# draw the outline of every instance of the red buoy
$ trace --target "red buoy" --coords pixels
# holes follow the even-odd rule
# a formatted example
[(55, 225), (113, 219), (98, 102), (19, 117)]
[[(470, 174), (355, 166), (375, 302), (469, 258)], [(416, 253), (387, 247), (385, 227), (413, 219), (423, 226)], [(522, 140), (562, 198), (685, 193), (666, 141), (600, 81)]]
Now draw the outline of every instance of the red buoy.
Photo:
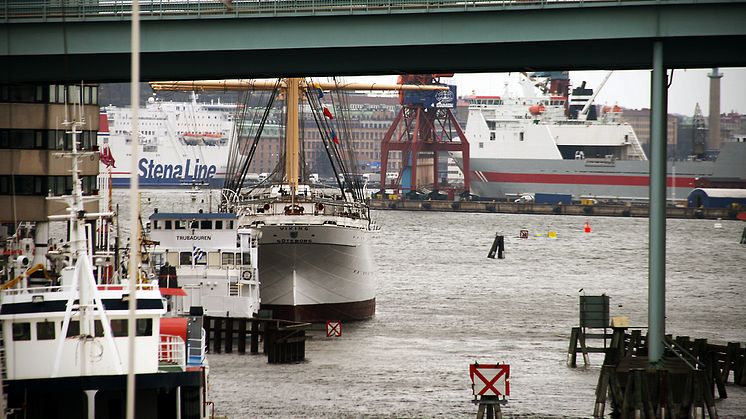
[(587, 221), (584, 226), (584, 232), (586, 233), (590, 233), (592, 231), (591, 227)]

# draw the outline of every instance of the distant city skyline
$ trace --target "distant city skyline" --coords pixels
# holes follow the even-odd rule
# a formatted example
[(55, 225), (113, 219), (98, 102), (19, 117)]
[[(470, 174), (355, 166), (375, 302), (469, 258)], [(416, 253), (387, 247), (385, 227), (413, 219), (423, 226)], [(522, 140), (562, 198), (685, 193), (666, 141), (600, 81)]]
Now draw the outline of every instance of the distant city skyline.
[[(692, 116), (697, 102), (704, 116), (709, 116), (709, 87), (710, 79), (706, 76), (713, 69), (678, 69), (674, 71), (672, 83), (669, 89), (668, 113)], [(596, 103), (610, 105), (617, 104), (625, 108), (640, 109), (650, 107), (650, 70), (625, 70), (614, 72), (596, 98)], [(473, 73), (469, 74), (456, 74), (453, 78), (445, 79), (445, 83), (457, 85), (459, 96), (469, 95), (473, 92), (478, 95), (502, 95), (505, 90), (505, 83), (511, 80), (516, 80), (516, 73)], [(719, 68), (722, 74), (721, 83), (721, 113), (736, 112), (746, 114), (746, 68)], [(586, 81), (588, 87), (596, 89), (608, 71), (570, 71), (570, 78), (575, 87)], [(396, 76), (362, 76), (346, 79), (363, 80), (374, 80), (386, 83), (396, 82)]]

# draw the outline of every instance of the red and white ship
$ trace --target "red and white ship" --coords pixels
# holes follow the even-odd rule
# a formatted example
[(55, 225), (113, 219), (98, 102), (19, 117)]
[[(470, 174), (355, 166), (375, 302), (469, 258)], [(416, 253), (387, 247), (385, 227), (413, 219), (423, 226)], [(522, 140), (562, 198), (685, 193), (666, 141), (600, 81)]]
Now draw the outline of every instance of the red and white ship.
[[(562, 78), (551, 80), (551, 88), (540, 89), (536, 87), (536, 79), (525, 78), (521, 79), (523, 95), (483, 96), (468, 97), (469, 115), (465, 132), (470, 144), (470, 167), (471, 191), (481, 197), (500, 198), (519, 196), (528, 193), (553, 193), (572, 194), (574, 198), (591, 197), (626, 200), (648, 199), (649, 163), (632, 126), (621, 120), (621, 110), (617, 107), (604, 107), (598, 116), (592, 102), (595, 94), (583, 84), (574, 90), (570, 98), (566, 93), (569, 80)], [(724, 144), (716, 161), (669, 161), (667, 187), (672, 188), (671, 195), (683, 198), (695, 187), (695, 178), (746, 180), (746, 143), (734, 141)], [(459, 153), (452, 155), (459, 167), (464, 167)]]

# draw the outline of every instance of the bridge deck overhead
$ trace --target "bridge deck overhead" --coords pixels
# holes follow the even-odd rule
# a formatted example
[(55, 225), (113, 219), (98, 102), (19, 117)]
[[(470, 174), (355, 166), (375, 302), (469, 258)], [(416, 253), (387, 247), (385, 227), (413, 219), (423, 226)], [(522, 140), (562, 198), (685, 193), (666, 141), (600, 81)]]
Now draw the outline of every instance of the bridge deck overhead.
[[(379, 1), (365, 0), (211, 1), (196, 2), (153, 0), (144, 5), (141, 26), (141, 71), (143, 80), (336, 75), (577, 69), (651, 69), (653, 41), (663, 41), (664, 66), (668, 68), (746, 66), (746, 0), (710, 0), (522, 2), (505, 1), (401, 0)], [(130, 41), (129, 2), (80, 1), (76, 7), (52, 6), (74, 2), (3, 2), (0, 9), (0, 82), (49, 81), (123, 81), (129, 79)]]

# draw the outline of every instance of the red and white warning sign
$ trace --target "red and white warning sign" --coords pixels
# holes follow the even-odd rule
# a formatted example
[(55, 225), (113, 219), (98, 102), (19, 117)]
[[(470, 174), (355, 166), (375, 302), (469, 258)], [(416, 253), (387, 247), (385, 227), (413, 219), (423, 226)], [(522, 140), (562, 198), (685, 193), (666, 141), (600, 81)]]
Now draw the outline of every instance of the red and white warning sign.
[(473, 394), (483, 396), (509, 396), (510, 392), (510, 384), (509, 380), (510, 370), (510, 366), (506, 364), (470, 364), (470, 378), (472, 382)]
[(341, 337), (342, 335), (342, 326), (341, 321), (333, 321), (329, 320), (326, 324), (327, 337)]

